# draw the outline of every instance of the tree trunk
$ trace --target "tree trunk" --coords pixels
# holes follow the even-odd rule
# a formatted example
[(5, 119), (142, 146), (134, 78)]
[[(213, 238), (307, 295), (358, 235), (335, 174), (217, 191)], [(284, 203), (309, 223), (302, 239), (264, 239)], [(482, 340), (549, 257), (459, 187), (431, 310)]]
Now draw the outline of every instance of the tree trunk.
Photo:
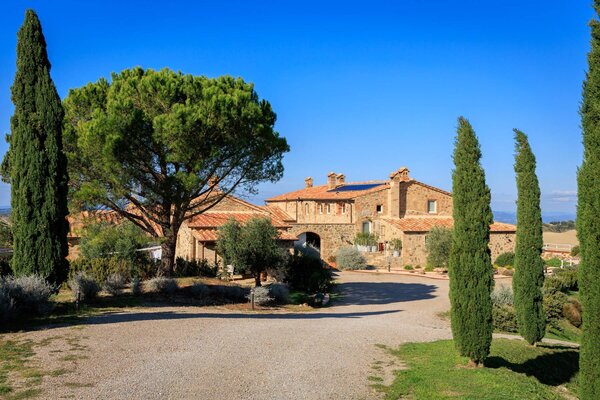
[(159, 273), (159, 275), (167, 277), (172, 277), (174, 270), (175, 259), (176, 243), (176, 233), (172, 233), (168, 236), (165, 239), (161, 246), (162, 253), (161, 256), (161, 267)]
[(260, 287), (262, 286), (261, 281), (261, 274), (259, 271), (258, 273), (254, 273), (255, 281), (255, 285), (256, 287)]

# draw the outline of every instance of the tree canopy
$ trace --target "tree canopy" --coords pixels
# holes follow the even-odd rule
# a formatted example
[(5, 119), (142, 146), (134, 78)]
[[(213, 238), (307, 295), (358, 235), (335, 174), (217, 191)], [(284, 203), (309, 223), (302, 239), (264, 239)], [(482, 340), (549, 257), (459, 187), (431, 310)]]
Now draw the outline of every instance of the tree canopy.
[(254, 275), (256, 286), (261, 286), (260, 276), (261, 272), (274, 268), (280, 265), (284, 262), (283, 251), (279, 246), (277, 241), (279, 236), (277, 230), (268, 219), (256, 217), (251, 219), (243, 225), (233, 219), (229, 220), (226, 224), (219, 228), (219, 238), (217, 244), (218, 251), (224, 258), (227, 263), (231, 263), (237, 269), (241, 271), (249, 271)]
[(454, 222), (453, 239), (449, 262), (451, 313), (451, 323), (454, 342), (461, 355), (469, 357), (472, 363), (481, 365), (489, 353), (493, 331), (491, 295), (493, 276), (489, 245), (490, 225), (493, 221), (490, 205), (491, 195), (485, 180), (485, 173), (480, 164), (481, 152), (478, 140), (470, 123), (462, 116), (459, 120), (453, 157), (455, 168), (453, 172), (453, 216)]
[(259, 99), (252, 84), (227, 76), (216, 78), (187, 75), (166, 69), (158, 71), (133, 68), (112, 75), (111, 83), (104, 79), (70, 91), (65, 101), (65, 136), (71, 176), (72, 203), (79, 208), (104, 206), (114, 210), (153, 236), (163, 237), (163, 273), (172, 274), (177, 232), (184, 221), (208, 210), (232, 191), (254, 193), (259, 182), (279, 180), (283, 172), (282, 157), (289, 149), (286, 141), (274, 129), (276, 117), (268, 101)]
[[(600, 236), (600, 167), (600, 21), (595, 18), (590, 22), (591, 30), (591, 49), (588, 55), (588, 71), (583, 87), (583, 97), (580, 110), (583, 134), (583, 161), (578, 173), (577, 233), (580, 244), (580, 258), (579, 277), (580, 297), (583, 308), (580, 358), (579, 395), (582, 400), (600, 399)], [(596, 17), (600, 14), (600, 0), (594, 0)]]
[(34, 10), (27, 10), (24, 22), (17, 35), (17, 66), (11, 97), (15, 107), (11, 122), (11, 133), (7, 137), (9, 147), (2, 164), (3, 179), (11, 184), (11, 198), (13, 238), (13, 253), (12, 268), (15, 275), (37, 274), (57, 285), (66, 279), (68, 267), (66, 257), (68, 253), (67, 235), (69, 227), (66, 218), (68, 213), (67, 202), (68, 187), (67, 162), (63, 149), (62, 136), (63, 110), (60, 99), (50, 75), (51, 66), (47, 56), (46, 43), (40, 22)]

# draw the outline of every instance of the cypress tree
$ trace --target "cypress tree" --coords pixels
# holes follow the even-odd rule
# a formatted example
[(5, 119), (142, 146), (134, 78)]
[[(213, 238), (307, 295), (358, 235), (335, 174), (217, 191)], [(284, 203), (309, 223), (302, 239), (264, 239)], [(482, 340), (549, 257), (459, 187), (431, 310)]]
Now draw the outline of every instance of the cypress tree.
[(514, 261), (515, 272), (513, 278), (514, 301), (517, 317), (519, 332), (528, 343), (532, 345), (544, 338), (546, 324), (544, 311), (542, 290), (544, 279), (544, 263), (541, 257), (543, 242), (539, 183), (535, 172), (536, 164), (535, 157), (530, 147), (527, 136), (515, 128), (516, 151), (515, 160), (515, 167), (518, 197), (517, 204), (517, 226), (515, 256)]
[(468, 357), (472, 365), (481, 365), (489, 353), (493, 331), (491, 293), (493, 281), (493, 274), (489, 246), (489, 233), (492, 216), (490, 205), (491, 196), (490, 191), (486, 184), (484, 171), (480, 164), (481, 153), (479, 143), (474, 131), (468, 120), (460, 116), (453, 158), (455, 166), (453, 173), (453, 217), (454, 221), (453, 240), (449, 264), (451, 314), (452, 331), (455, 345), (461, 355)]
[[(600, 54), (600, 23), (596, 18), (590, 22), (591, 32), (591, 49), (588, 55), (588, 71), (583, 87), (583, 97), (580, 110), (582, 122), (584, 154), (582, 164), (578, 172), (577, 232), (580, 245), (580, 256), (579, 279), (580, 297), (583, 309), (583, 320), (580, 353), (580, 384), (579, 395), (582, 400), (595, 400), (600, 398)], [(594, 0), (595, 13), (600, 15), (600, 0)]]
[(61, 102), (50, 75), (51, 66), (47, 55), (46, 44), (39, 19), (33, 10), (27, 10), (24, 22), (17, 35), (17, 65), (15, 78), (11, 90), (14, 113), (11, 119), (11, 133), (7, 138), (10, 146), (3, 162), (3, 176), (11, 185), (11, 202), (14, 233), (14, 247), (12, 266), (15, 275), (26, 275), (36, 273), (54, 283), (60, 283), (65, 279), (68, 266), (66, 259), (68, 251), (67, 242), (68, 224), (66, 217), (68, 212), (67, 203), (68, 181), (65, 156), (62, 146), (62, 126), (64, 113)]

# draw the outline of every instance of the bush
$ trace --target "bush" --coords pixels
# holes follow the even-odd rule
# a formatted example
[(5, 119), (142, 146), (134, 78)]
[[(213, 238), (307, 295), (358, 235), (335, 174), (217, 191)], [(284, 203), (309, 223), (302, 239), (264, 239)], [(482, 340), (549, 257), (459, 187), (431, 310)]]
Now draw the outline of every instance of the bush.
[(514, 252), (504, 252), (506, 253), (501, 253), (496, 259), (494, 263), (495, 264), (501, 267), (513, 266), (514, 264), (514, 256), (515, 256)]
[(492, 302), (494, 306), (512, 306), (514, 303), (514, 295), (511, 287), (507, 285), (498, 285), (491, 295)]
[(12, 269), (10, 263), (10, 259), (6, 258), (0, 258), (0, 278), (8, 276), (12, 274)]
[(285, 277), (284, 281), (291, 289), (308, 293), (325, 292), (329, 290), (332, 284), (332, 275), (331, 270), (325, 268), (321, 259), (313, 254), (301, 252), (296, 249), (293, 255), (289, 256), (285, 268)]
[(563, 316), (563, 311), (564, 307), (568, 300), (568, 296), (560, 291), (558, 291), (544, 297), (544, 309), (545, 311), (547, 324), (555, 328), (560, 329), (559, 323)]
[(53, 291), (53, 287), (41, 277), (37, 275), (32, 275), (15, 278), (13, 277), (7, 277), (0, 280), (0, 320), (7, 320), (18, 317), (22, 315), (41, 314), (46, 312), (50, 309), (49, 298)]
[(574, 291), (578, 290), (578, 268), (563, 268), (555, 271), (555, 275), (557, 279), (559, 279), (563, 287), (562, 291), (567, 291), (569, 290)]
[(493, 318), (494, 328), (501, 331), (510, 332), (518, 332), (516, 313), (514, 307), (507, 305), (499, 305), (501, 306), (494, 305), (492, 310), (492, 314)]
[(209, 289), (206, 284), (198, 283), (194, 283), (194, 284), (190, 286), (188, 290), (193, 297), (203, 299), (209, 297), (210, 290)]
[(69, 286), (72, 290), (74, 299), (76, 300), (79, 292), (79, 300), (83, 302), (89, 302), (94, 300), (97, 296), (100, 290), (100, 288), (98, 284), (94, 278), (89, 276), (85, 273), (78, 272), (74, 275), (69, 282)]
[(152, 240), (141, 228), (129, 221), (124, 221), (118, 224), (113, 224), (105, 222), (95, 222), (87, 224), (82, 233), (80, 246), (82, 257), (87, 259), (106, 258), (116, 258), (134, 264), (138, 262), (140, 258), (147, 257), (142, 253), (135, 250), (143, 248), (151, 244)]
[[(258, 305), (266, 305), (270, 303), (274, 300), (274, 298), (270, 296), (270, 292), (268, 288), (266, 287), (256, 287), (253, 289), (254, 293), (254, 303)], [(252, 297), (252, 292), (245, 297), (250, 301), (251, 301)]]
[(582, 305), (578, 300), (571, 298), (564, 304), (563, 309), (563, 316), (574, 326), (579, 328), (582, 324)]
[(131, 283), (131, 293), (135, 296), (141, 295), (142, 294), (141, 281), (139, 278), (135, 277), (136, 278), (132, 278)]
[(511, 268), (504, 268), (501, 273), (501, 275), (506, 276), (513, 276), (514, 274), (514, 270)]
[(216, 277), (218, 272), (218, 264), (210, 264), (207, 259), (197, 260), (186, 260), (181, 257), (177, 257), (175, 264), (175, 275), (179, 277), (193, 277), (197, 276), (212, 277)]
[(404, 268), (406, 270), (412, 270), (414, 269), (412, 265), (405, 265)]
[(555, 258), (557, 257), (546, 260), (545, 259), (545, 264), (547, 267), (560, 268), (562, 265), (562, 261), (558, 258)]
[(435, 268), (438, 267), (447, 268), (452, 246), (452, 230), (444, 227), (433, 227), (426, 236), (426, 242), (425, 242), (427, 254), (427, 264)]
[(287, 286), (283, 284), (278, 283), (274, 283), (268, 286), (269, 291), (269, 295), (273, 298), (276, 303), (281, 304), (286, 304), (290, 302), (289, 295), (289, 290)]
[(357, 270), (366, 268), (366, 261), (362, 254), (354, 247), (341, 247), (336, 254), (337, 263), (337, 267), (341, 270)]
[(571, 249), (571, 256), (576, 257), (579, 255), (580, 251), (580, 247), (578, 244)]
[(355, 235), (354, 243), (355, 245), (364, 246), (373, 246), (377, 245), (378, 241), (378, 238), (376, 234), (365, 232), (360, 232)]
[(178, 285), (175, 279), (171, 278), (161, 277), (156, 277), (146, 282), (146, 287), (148, 291), (162, 294), (171, 295), (175, 293), (178, 289)]
[(120, 274), (116, 273), (108, 276), (103, 286), (104, 290), (110, 294), (114, 296), (119, 295), (125, 283), (125, 278)]
[(153, 260), (140, 258), (136, 263), (126, 259), (120, 259), (115, 257), (107, 258), (101, 258), (87, 259), (81, 257), (70, 262), (70, 266), (69, 279), (78, 273), (84, 273), (99, 282), (105, 282), (112, 274), (120, 274), (127, 280), (135, 277), (146, 279), (154, 276), (158, 268)]

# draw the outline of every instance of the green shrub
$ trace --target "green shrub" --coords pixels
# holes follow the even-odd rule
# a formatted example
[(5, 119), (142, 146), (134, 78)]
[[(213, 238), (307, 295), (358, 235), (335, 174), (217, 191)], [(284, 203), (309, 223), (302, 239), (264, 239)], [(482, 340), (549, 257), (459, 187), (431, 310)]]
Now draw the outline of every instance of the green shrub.
[(553, 276), (549, 276), (545, 277), (544, 283), (542, 291), (545, 297), (546, 296), (553, 294), (553, 293), (562, 291), (564, 287), (563, 285), (563, 281), (558, 278), (559, 277)]
[(562, 290), (565, 291), (571, 290), (572, 291), (578, 291), (578, 268), (563, 268), (563, 269), (555, 270), (555, 276), (562, 282), (563, 288)]
[(355, 245), (364, 246), (373, 246), (377, 245), (378, 241), (378, 237), (376, 234), (365, 232), (360, 232), (355, 235), (354, 243)]
[(492, 313), (494, 328), (501, 331), (510, 332), (518, 332), (517, 319), (515, 310), (513, 306), (506, 305), (502, 305), (498, 306), (494, 305), (492, 309)]
[(366, 268), (366, 261), (362, 254), (354, 247), (341, 247), (336, 254), (337, 263), (337, 267), (341, 270), (357, 270)]
[(193, 285), (189, 286), (188, 291), (189, 289), (190, 294), (194, 297), (202, 299), (209, 297), (210, 290), (209, 289), (207, 285), (200, 283), (194, 283)]
[(194, 277), (198, 276), (211, 277), (216, 277), (218, 272), (219, 266), (218, 264), (211, 264), (207, 259), (197, 260), (192, 260), (188, 261), (181, 257), (177, 257), (175, 264), (175, 275), (179, 277)]
[(11, 258), (0, 258), (0, 278), (8, 276), (12, 274), (12, 269), (10, 263)]
[(406, 270), (412, 270), (414, 269), (412, 265), (405, 265), (404, 268)]
[(87, 259), (81, 257), (70, 262), (70, 266), (69, 279), (78, 273), (84, 273), (93, 278), (99, 282), (105, 282), (110, 275), (118, 274), (122, 276), (127, 280), (136, 277), (144, 279), (151, 277), (148, 275), (154, 276), (156, 269), (153, 261), (140, 259), (138, 262), (134, 263), (126, 259), (120, 259), (115, 257), (107, 258), (101, 258)]
[(545, 260), (545, 264), (547, 267), (560, 268), (562, 264), (561, 260), (560, 259), (555, 257), (547, 260)]
[(72, 291), (74, 299), (77, 300), (79, 294), (79, 300), (83, 302), (90, 302), (94, 300), (97, 296), (100, 290), (100, 287), (97, 282), (94, 278), (89, 276), (84, 272), (78, 272), (72, 276), (68, 284)]
[(571, 256), (576, 257), (579, 255), (580, 251), (580, 247), (578, 244), (571, 249)]
[(560, 321), (563, 317), (563, 311), (564, 307), (568, 300), (568, 296), (560, 291), (557, 291), (544, 297), (544, 309), (546, 316), (546, 320), (548, 325), (555, 328), (560, 329)]
[(402, 240), (398, 238), (393, 238), (395, 239), (390, 240), (389, 245), (390, 245), (390, 249), (393, 250), (401, 252), (402, 250), (403, 245)]
[(427, 235), (426, 237), (427, 265), (434, 267), (447, 268), (452, 246), (452, 230), (444, 227), (433, 227)]
[(146, 282), (146, 287), (148, 291), (162, 294), (171, 295), (175, 293), (178, 289), (178, 285), (176, 280), (172, 278), (160, 277), (156, 277)]
[(433, 266), (429, 265), (427, 265), (424, 269), (424, 271), (429, 272), (433, 272), (434, 268)]
[(495, 264), (501, 267), (513, 266), (514, 264), (514, 256), (515, 256), (514, 252), (506, 252), (501, 254), (499, 254), (494, 263)]
[(289, 294), (289, 290), (287, 285), (279, 283), (273, 283), (268, 286), (269, 291), (269, 295), (273, 298), (275, 303), (282, 304), (286, 304), (290, 302)]
[(128, 261), (134, 263), (138, 262), (140, 257), (145, 257), (143, 253), (136, 251), (147, 246), (152, 243), (152, 239), (139, 227), (128, 220), (118, 224), (113, 224), (105, 222), (95, 222), (86, 225), (81, 237), (81, 253), (82, 257), (87, 259), (104, 258), (115, 258)]
[(285, 277), (283, 281), (287, 283), (291, 289), (308, 293), (325, 292), (329, 290), (332, 285), (332, 275), (331, 270), (325, 268), (320, 258), (314, 256), (309, 253), (304, 253), (296, 251), (287, 259)]

